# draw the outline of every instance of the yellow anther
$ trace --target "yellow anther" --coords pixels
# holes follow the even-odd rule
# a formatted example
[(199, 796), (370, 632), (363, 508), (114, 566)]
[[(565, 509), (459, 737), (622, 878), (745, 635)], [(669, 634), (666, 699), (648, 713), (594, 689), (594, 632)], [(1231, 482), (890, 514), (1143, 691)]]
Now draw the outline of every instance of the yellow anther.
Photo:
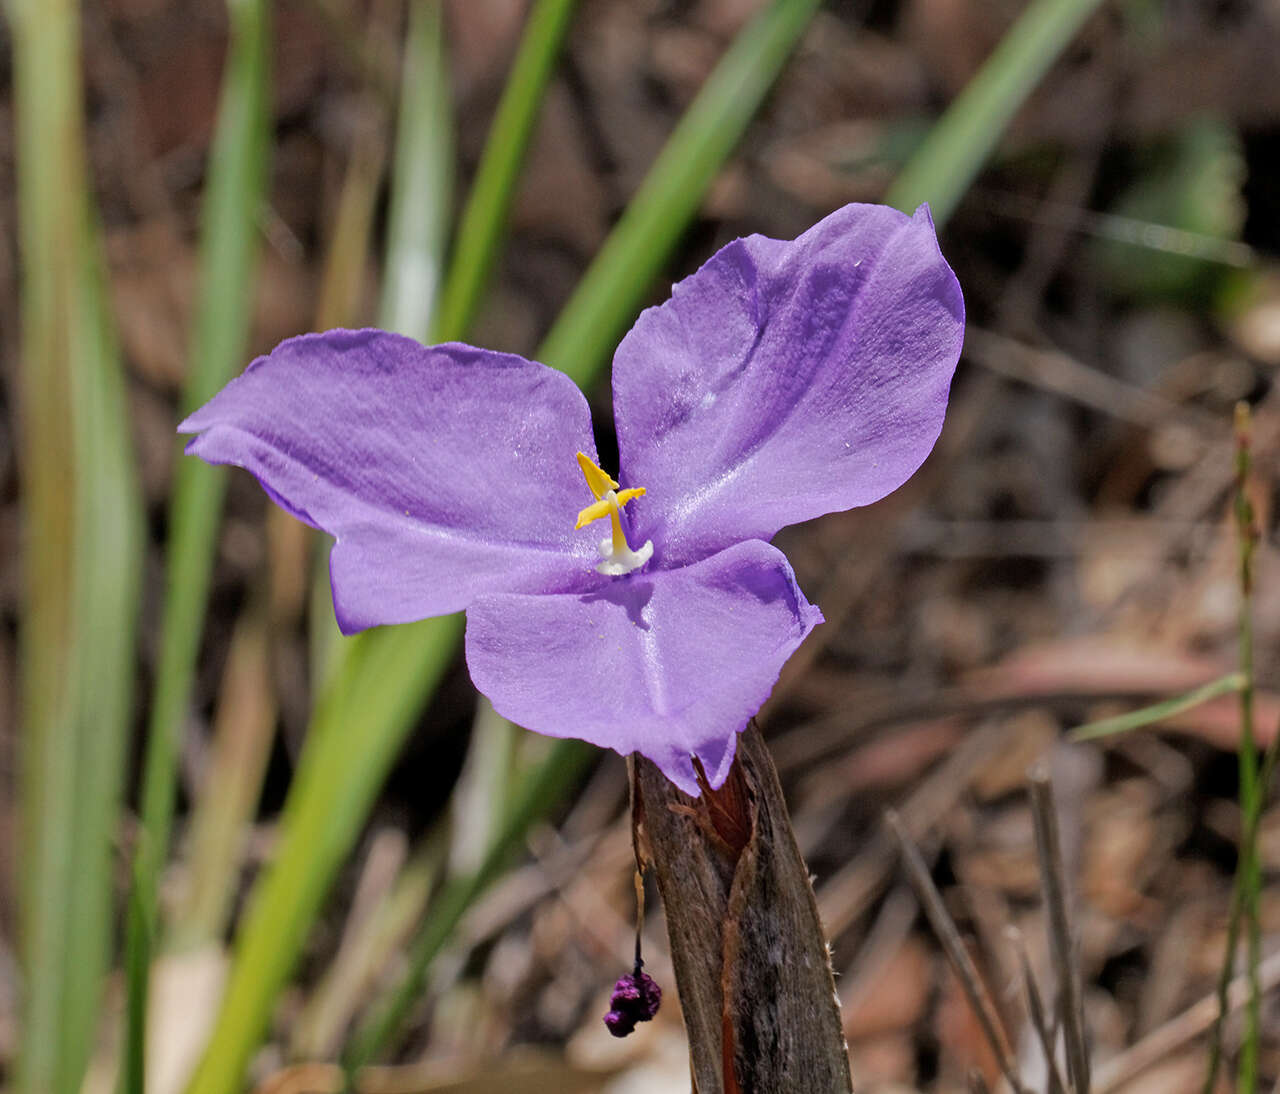
[(578, 515), (574, 530), (579, 529), (592, 522), (610, 515), (623, 507), (634, 498), (643, 496), (646, 492), (645, 488), (640, 487), (605, 493), (604, 497), (581, 510)]
[(575, 526), (575, 530), (580, 529), (591, 522), (609, 515), (616, 502), (612, 502), (606, 497), (584, 508), (579, 512)]
[(602, 499), (611, 490), (616, 490), (619, 484), (615, 481), (582, 452), (578, 452), (576, 458), (586, 480), (588, 486), (595, 498)]

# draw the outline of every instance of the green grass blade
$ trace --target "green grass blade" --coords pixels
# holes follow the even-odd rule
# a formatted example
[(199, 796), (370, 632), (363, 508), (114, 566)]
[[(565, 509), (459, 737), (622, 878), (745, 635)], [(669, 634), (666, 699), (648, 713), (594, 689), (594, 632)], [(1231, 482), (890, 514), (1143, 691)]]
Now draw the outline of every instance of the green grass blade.
[[(70, 929), (68, 893), (72, 866), (76, 728), (70, 702), (58, 685), (72, 668), (66, 640), (72, 629), (74, 607), (68, 577), (73, 564), (74, 500), (69, 488), (76, 478), (69, 404), (69, 332), (80, 308), (74, 274), (65, 261), (80, 246), (74, 232), (79, 210), (66, 217), (66, 191), (49, 183), (62, 175), (63, 164), (49, 161), (56, 144), (43, 145), (34, 135), (64, 130), (67, 116), (78, 118), (80, 91), (75, 78), (75, 15), (66, 2), (50, 5), (41, 21), (35, 2), (11, 6), (14, 43), (16, 129), (19, 142), (18, 180), (25, 282), (22, 305), (21, 413), (26, 424), (22, 464), (22, 498), (30, 545), (24, 556), (25, 576), (21, 640), (23, 749), (20, 789), (24, 867), (21, 879), (20, 955), (31, 981), (23, 1006), (24, 1042), (18, 1060), (17, 1089), (62, 1094), (72, 1086), (60, 1064), (70, 1055), (73, 1070), (83, 1066), (87, 1046), (73, 1043), (60, 1028), (60, 1013), (68, 976), (63, 948)], [(78, 149), (82, 135), (74, 130), (64, 138)], [(37, 447), (37, 439), (59, 438), (44, 451)]]
[(460, 224), (438, 319), (438, 341), (461, 338), (470, 327), (490, 275), (506, 225), (513, 189), (557, 58), (572, 17), (577, 0), (541, 0), (532, 11), (495, 117)]
[(423, 701), (449, 664), (461, 627), (456, 616), (373, 633), (353, 643), (314, 717), (283, 820), (279, 853), (255, 892), (239, 936), (233, 968), (214, 1032), (189, 1089), (190, 1094), (228, 1094), (239, 1089), (248, 1060), (264, 1033), (278, 994), (289, 976), (335, 874), (347, 855)]
[(110, 837), (119, 822), (124, 761), (133, 705), (137, 619), (144, 547), (142, 504), (133, 453), (123, 367), (108, 314), (103, 268), (90, 250), (84, 257), (86, 320), (98, 328), (78, 357), (74, 395), (80, 486), (76, 495), (80, 515), (76, 549), (78, 599), (82, 613), (75, 637), (79, 736), (75, 837), (79, 842), (88, 833), (103, 833), (100, 844), (90, 840), (68, 896), (77, 924), (65, 953), (71, 973), (64, 1021), (69, 1032), (90, 1037), (97, 1025), (101, 975), (110, 960), (110, 930), (115, 918), (113, 890), (115, 848)]
[[(264, 199), (269, 125), (268, 109), (269, 8), (265, 0), (231, 0), (232, 37), (217, 126), (209, 157), (209, 175), (203, 217), (199, 296), (191, 352), (191, 368), (183, 398), (185, 409), (194, 409), (208, 400), (243, 366), (249, 328), (258, 244), (256, 222)], [(219, 516), (227, 472), (181, 456), (182, 441), (175, 443), (175, 478), (171, 502), (162, 644), (148, 732), (148, 753), (144, 780), (142, 817), (150, 843), (162, 858), (171, 821), (176, 748), (189, 694), (206, 606)]]
[(379, 326), (426, 342), (436, 313), (451, 207), (454, 155), (451, 107), (440, 5), (432, 0), (416, 0), (412, 6), (401, 93), (399, 123), (392, 178), (385, 280), (379, 313)]
[(712, 181), (732, 152), (818, 6), (818, 0), (775, 0), (736, 37), (682, 118), (642, 184), (540, 348), (538, 359), (565, 371), (585, 387), (590, 382), (640, 308), (654, 280), (697, 211)]
[(1238, 656), (1243, 685), (1239, 691), (1241, 732), (1238, 753), (1239, 788), (1238, 797), (1243, 822), (1238, 855), (1237, 872), (1241, 914), (1247, 942), (1244, 972), (1250, 989), (1245, 1009), (1245, 1028), (1237, 1067), (1237, 1090), (1251, 1093), (1257, 1089), (1259, 1048), (1261, 1033), (1261, 989), (1258, 970), (1262, 960), (1260, 910), (1262, 868), (1256, 843), (1265, 799), (1264, 785), (1260, 782), (1259, 757), (1254, 724), (1254, 618), (1255, 558), (1260, 532), (1250, 490), (1252, 469), (1252, 421), (1248, 402), (1238, 402), (1235, 415), (1236, 467), (1234, 514), (1237, 537), (1239, 594), (1238, 625)]
[(1245, 677), (1240, 672), (1233, 672), (1183, 694), (1127, 713), (1083, 724), (1071, 730), (1069, 736), (1072, 741), (1079, 742), (1095, 740), (1123, 733), (1167, 720), (1177, 715), (1220, 697), (1241, 692), (1245, 684)]
[[(288, 586), (313, 558), (324, 569), (320, 538), (280, 509), (267, 512), (271, 564), (259, 580), (233, 632), (218, 698), (205, 778), (189, 813), (184, 893), (168, 941), (177, 950), (219, 942), (226, 934), (243, 859), (243, 835), (257, 811), (269, 753), (276, 733), (277, 695), (269, 669), (271, 636), (282, 625), (287, 626), (298, 606)], [(350, 148), (326, 250), (316, 309), (317, 329), (358, 324), (370, 244), (386, 164), (389, 103), (378, 87), (366, 88), (361, 98), (365, 122)], [(393, 66), (398, 53), (388, 35), (379, 35), (369, 57), (380, 73)], [(370, 35), (394, 22), (398, 0), (381, 0), (370, 9)], [(328, 626), (310, 628), (314, 640), (338, 635), (325, 583), (322, 619)]]
[(99, 1016), (111, 938), (113, 834), (118, 820), (123, 753), (132, 698), (137, 597), (141, 560), (141, 512), (130, 444), (123, 371), (107, 312), (99, 243), (88, 198), (77, 7), (66, 0), (11, 0), (23, 272), (23, 344), (19, 383), (23, 425), (22, 480), (25, 533), (22, 647), (23, 729), (20, 791), (23, 857), (20, 900), (20, 947), (24, 976), (23, 1035), (16, 1072), (16, 1089), (55, 1094), (78, 1092)]
[[(366, 633), (354, 639), (336, 638), (328, 661), (327, 678), (286, 804), (278, 855), (256, 888), (238, 936), (234, 963), (213, 1034), (189, 1087), (190, 1094), (229, 1094), (240, 1089), (246, 1064), (267, 1027), (274, 1004), (295, 963), (334, 876), (358, 836), (382, 782), (428, 696), (451, 661), (461, 632), (461, 618), (451, 617)], [(391, 223), (382, 321), (392, 328), (422, 338), (430, 326), (449, 198), (451, 135), (440, 6), (430, 0), (418, 0), (411, 9), (393, 179)]]
[(101, 974), (109, 961), (109, 931), (116, 915), (113, 902), (114, 849), (109, 838), (119, 821), (124, 757), (132, 713), (138, 602), (144, 546), (142, 508), (133, 454), (123, 369), (107, 310), (104, 272), (92, 253), (85, 253), (86, 319), (99, 329), (79, 355), (74, 396), (80, 482), (76, 500), (80, 515), (76, 550), (78, 598), (82, 614), (75, 638), (77, 657), (76, 680), (79, 722), (76, 840), (93, 831), (104, 834), (98, 846), (90, 839), (83, 867), (76, 873), (68, 899), (78, 926), (65, 951), (70, 971), (65, 1028), (89, 1038), (97, 1024)]
[[(400, 119), (392, 168), (385, 271), (378, 316), (379, 327), (427, 342), (435, 325), (450, 222), (454, 177), (453, 126), (441, 6), (433, 0), (417, 0), (410, 6), (408, 35), (400, 92)], [(313, 669), (317, 680), (328, 683), (334, 670), (362, 638), (348, 639), (340, 635), (334, 620), (326, 564), (317, 566), (311, 606)]]
[[(122, 1089), (140, 1093), (144, 1085), (146, 1004), (150, 962), (158, 919), (156, 909), (158, 879), (167, 853), (176, 789), (178, 748), (203, 625), (227, 472), (180, 456), (181, 444), (175, 441), (176, 466), (171, 504), (162, 641), (150, 716), (143, 779), (140, 830), (126, 934), (127, 1009)], [(258, 241), (256, 223), (264, 197), (269, 129), (269, 9), (265, 0), (230, 0), (231, 40), (216, 129), (211, 149), (203, 221), (199, 296), (184, 404), (190, 410), (205, 402), (242, 367), (248, 336)]]
[(1089, 16), (1099, 6), (1100, 0), (1032, 0), (983, 66), (930, 131), (925, 140), (895, 180), (885, 198), (886, 203), (910, 213), (922, 202), (929, 202), (935, 222), (940, 225), (949, 219), (963, 194), (993, 150), (1015, 112)]

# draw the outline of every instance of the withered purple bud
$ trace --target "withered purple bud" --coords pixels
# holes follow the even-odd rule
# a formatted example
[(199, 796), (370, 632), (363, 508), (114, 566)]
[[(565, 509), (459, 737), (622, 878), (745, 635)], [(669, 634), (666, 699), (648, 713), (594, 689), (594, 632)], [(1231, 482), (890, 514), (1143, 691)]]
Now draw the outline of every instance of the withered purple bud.
[(624, 1037), (633, 1032), (637, 1023), (651, 1020), (656, 1014), (660, 1006), (662, 993), (658, 984), (647, 974), (637, 968), (637, 970), (617, 980), (610, 1002), (612, 1008), (603, 1020), (614, 1037)]

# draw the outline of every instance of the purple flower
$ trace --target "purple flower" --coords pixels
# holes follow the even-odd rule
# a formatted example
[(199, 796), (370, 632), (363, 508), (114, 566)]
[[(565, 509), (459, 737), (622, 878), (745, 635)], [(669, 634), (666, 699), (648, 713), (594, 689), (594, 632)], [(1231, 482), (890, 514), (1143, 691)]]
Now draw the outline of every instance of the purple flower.
[(329, 564), (337, 619), (344, 632), (466, 610), (466, 657), (473, 680), (501, 714), (531, 730), (648, 756), (685, 792), (698, 794), (690, 756), (698, 756), (715, 787), (727, 776), (738, 733), (768, 696), (783, 664), (822, 616), (805, 598), (785, 557), (768, 542), (781, 527), (876, 501), (901, 485), (926, 458), (940, 431), (963, 332), (963, 302), (955, 277), (941, 256), (927, 207), (910, 217), (886, 207), (850, 204), (790, 242), (753, 236), (731, 242), (639, 319), (615, 352), (612, 378), (622, 486), (599, 469), (586, 400), (567, 375), (522, 358), (454, 343), (430, 347), (379, 330), (333, 331), (286, 340), (180, 425), (190, 451), (212, 463), (245, 466), (288, 513), (336, 537)]

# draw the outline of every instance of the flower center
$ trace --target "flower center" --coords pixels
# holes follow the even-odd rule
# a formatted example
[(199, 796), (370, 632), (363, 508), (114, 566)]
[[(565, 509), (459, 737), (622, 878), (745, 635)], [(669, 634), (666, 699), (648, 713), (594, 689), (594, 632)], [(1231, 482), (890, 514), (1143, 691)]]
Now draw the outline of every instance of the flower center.
[(596, 567), (600, 573), (610, 576), (619, 576), (632, 572), (645, 564), (653, 554), (653, 543), (647, 540), (638, 550), (633, 550), (628, 543), (621, 524), (620, 511), (628, 502), (645, 494), (645, 487), (618, 490), (619, 484), (584, 454), (579, 451), (577, 459), (588, 486), (596, 501), (579, 512), (575, 529), (580, 529), (591, 522), (608, 516), (611, 522), (611, 535), (599, 541), (599, 549), (602, 560)]

